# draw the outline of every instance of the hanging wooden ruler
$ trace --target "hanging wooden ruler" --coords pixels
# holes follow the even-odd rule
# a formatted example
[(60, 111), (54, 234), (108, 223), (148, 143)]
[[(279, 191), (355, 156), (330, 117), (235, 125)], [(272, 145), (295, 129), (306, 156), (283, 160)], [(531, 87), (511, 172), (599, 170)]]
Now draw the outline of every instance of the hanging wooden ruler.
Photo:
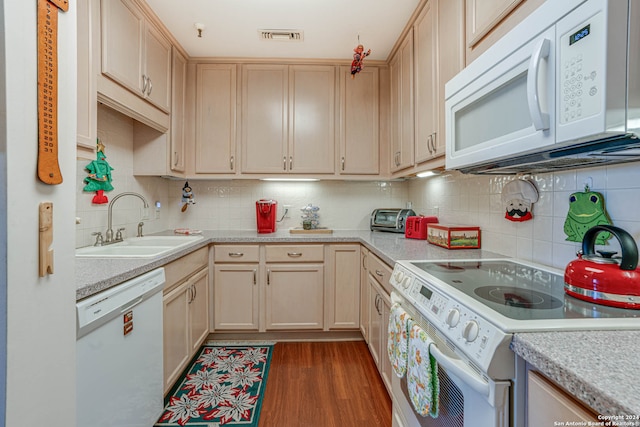
[(67, 12), (69, 5), (69, 0), (37, 0), (38, 4), (38, 148), (38, 163), (37, 170), (39, 179), (46, 184), (61, 184), (62, 178), (58, 161), (58, 125), (57, 121), (58, 103), (58, 69), (57, 46), (58, 24), (58, 9)]

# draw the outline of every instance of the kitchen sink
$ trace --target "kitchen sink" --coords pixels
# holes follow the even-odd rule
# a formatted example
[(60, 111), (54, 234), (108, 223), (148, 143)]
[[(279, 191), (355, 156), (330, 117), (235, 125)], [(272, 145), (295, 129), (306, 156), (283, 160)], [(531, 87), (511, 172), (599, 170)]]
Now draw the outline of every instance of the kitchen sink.
[(203, 238), (202, 236), (145, 236), (143, 237), (135, 237), (126, 239), (120, 242), (108, 245), (98, 246), (90, 246), (76, 249), (76, 257), (133, 258), (149, 258), (161, 255), (189, 245)]

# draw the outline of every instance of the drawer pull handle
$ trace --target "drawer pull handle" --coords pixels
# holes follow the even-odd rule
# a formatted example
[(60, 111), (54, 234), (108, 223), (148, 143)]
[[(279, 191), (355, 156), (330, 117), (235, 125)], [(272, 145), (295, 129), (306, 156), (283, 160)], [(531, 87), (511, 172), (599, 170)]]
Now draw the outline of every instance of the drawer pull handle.
[(383, 271), (382, 273), (380, 270), (375, 270), (375, 274), (381, 277), (384, 277)]
[(241, 252), (229, 252), (228, 255), (230, 257), (242, 257), (244, 254)]
[(288, 256), (293, 257), (301, 257), (303, 254), (300, 252), (288, 252)]

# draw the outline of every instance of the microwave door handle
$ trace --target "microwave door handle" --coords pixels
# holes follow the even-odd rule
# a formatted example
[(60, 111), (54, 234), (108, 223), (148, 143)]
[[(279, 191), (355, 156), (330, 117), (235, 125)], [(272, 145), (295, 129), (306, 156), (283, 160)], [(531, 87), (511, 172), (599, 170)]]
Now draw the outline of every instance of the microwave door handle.
[(550, 40), (545, 38), (539, 41), (536, 46), (534, 52), (531, 57), (528, 69), (527, 78), (527, 93), (529, 110), (535, 130), (545, 130), (550, 128), (550, 118), (548, 113), (543, 113), (541, 109), (538, 88), (538, 76), (542, 59), (549, 57), (550, 44)]
[(460, 360), (452, 359), (440, 351), (435, 343), (430, 343), (429, 350), (431, 354), (439, 364), (443, 366), (448, 372), (454, 375), (484, 397), (489, 397), (490, 393), (490, 385), (484, 381), (469, 367)]

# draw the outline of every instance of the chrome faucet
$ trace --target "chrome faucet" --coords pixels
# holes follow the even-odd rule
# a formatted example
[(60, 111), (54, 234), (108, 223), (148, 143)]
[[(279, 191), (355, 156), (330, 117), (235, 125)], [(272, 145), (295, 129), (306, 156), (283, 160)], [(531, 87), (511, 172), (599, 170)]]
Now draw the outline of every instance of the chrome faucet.
[(112, 211), (113, 205), (115, 201), (124, 196), (134, 196), (140, 198), (143, 202), (145, 208), (149, 208), (149, 205), (147, 201), (141, 194), (133, 192), (123, 192), (113, 197), (110, 202), (108, 206), (108, 228), (106, 232), (103, 244), (115, 243), (122, 240), (122, 236), (120, 232), (115, 240), (113, 236), (112, 221)]

